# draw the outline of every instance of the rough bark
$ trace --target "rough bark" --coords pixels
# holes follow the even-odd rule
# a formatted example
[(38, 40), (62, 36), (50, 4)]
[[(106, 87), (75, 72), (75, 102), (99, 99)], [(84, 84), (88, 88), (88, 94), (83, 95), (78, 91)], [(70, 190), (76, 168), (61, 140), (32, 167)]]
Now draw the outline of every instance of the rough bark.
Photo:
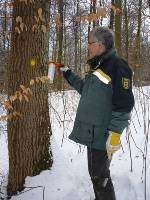
[[(114, 13), (112, 9), (111, 10), (110, 17), (110, 21), (109, 28), (113, 30), (114, 26)], [(115, 0), (111, 0), (111, 5), (114, 5)]]
[[(13, 104), (14, 110), (21, 113), (23, 117), (9, 121), (8, 122), (8, 140), (9, 158), (9, 162), (8, 193), (9, 196), (16, 194), (18, 190), (22, 190), (26, 176), (33, 176), (39, 174), (43, 170), (48, 169), (52, 164), (52, 158), (51, 151), (49, 152), (51, 129), (50, 125), (48, 99), (48, 91), (46, 86), (41, 83), (36, 83), (31, 87), (33, 94), (29, 101), (29, 102), (16, 100)], [(46, 63), (48, 59), (48, 31), (46, 34), (40, 30), (34, 33), (31, 29), (36, 22), (34, 16), (37, 15), (38, 8), (42, 8), (44, 19), (45, 17), (45, 22), (40, 22), (41, 24), (48, 25), (49, 13), (49, 2), (46, 0), (41, 1), (36, 0), (33, 4), (30, 3), (26, 4), (17, 0), (14, 0), (12, 29), (11, 50), (11, 54), (10, 63), (8, 71), (8, 97), (14, 94), (19, 89), (20, 85), (29, 86), (30, 79), (40, 76), (46, 76), (48, 73), (48, 67)], [(23, 21), (27, 26), (27, 31), (24, 31), (19, 34), (15, 32), (16, 22), (16, 17), (21, 16)], [(34, 68), (29, 63), (34, 56), (37, 60), (37, 64)]]
[[(59, 1), (61, 0), (57, 0), (58, 10), (58, 12), (60, 16), (60, 24), (61, 24), (58, 28), (58, 56), (57, 61), (61, 63), (62, 62), (63, 46), (63, 33), (64, 35), (63, 27), (64, 25), (63, 20), (64, 22), (63, 17), (64, 19), (63, 12), (64, 4), (63, 0)], [(62, 74), (60, 73), (58, 73), (57, 80), (57, 89), (60, 90), (62, 89)]]
[(117, 8), (119, 9), (115, 16), (115, 44), (117, 51), (120, 56), (122, 56), (122, 43), (121, 39), (122, 31), (122, 0), (115, 0), (115, 2), (116, 8)]

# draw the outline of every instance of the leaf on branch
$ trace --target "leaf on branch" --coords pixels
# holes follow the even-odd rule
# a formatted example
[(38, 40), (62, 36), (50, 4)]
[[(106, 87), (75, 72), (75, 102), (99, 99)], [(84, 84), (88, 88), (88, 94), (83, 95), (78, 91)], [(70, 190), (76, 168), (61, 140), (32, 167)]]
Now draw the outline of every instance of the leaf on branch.
[(44, 33), (48, 32), (47, 31), (47, 29), (45, 25), (42, 25), (41, 28)]
[(7, 115), (3, 116), (0, 116), (0, 121), (4, 121), (7, 120)]
[(23, 95), (24, 97), (27, 102), (29, 102), (29, 101), (28, 97), (24, 94)]
[(21, 23), (20, 26), (21, 31), (23, 32), (24, 27), (24, 23)]
[(20, 91), (16, 91), (15, 94), (15, 96), (16, 94), (18, 98), (21, 94), (21, 92)]
[(22, 117), (21, 113), (15, 111), (11, 114), (15, 117)]
[(82, 17), (78, 16), (75, 18), (76, 22), (80, 23), (81, 19), (81, 18)]
[(40, 77), (36, 77), (36, 82), (39, 83), (40, 79)]
[(15, 33), (16, 31), (19, 35), (21, 32), (18, 27), (15, 27)]
[(36, 25), (33, 25), (32, 30), (34, 33), (37, 29), (38, 31), (38, 24), (34, 24)]
[(19, 22), (22, 23), (22, 17), (18, 16), (17, 18), (16, 16), (16, 22), (19, 23)]
[(7, 120), (12, 120), (13, 116), (13, 114), (9, 114), (8, 116), (7, 114)]
[(97, 8), (97, 14), (96, 12), (97, 17), (101, 17), (99, 16), (103, 17), (106, 17), (106, 13), (107, 15), (106, 10), (106, 9), (102, 7), (98, 7), (100, 8)]
[(48, 81), (49, 80), (48, 76), (42, 76), (42, 78), (43, 80)]
[(17, 99), (17, 95), (13, 95), (12, 96), (11, 95), (9, 99), (11, 103)]
[(24, 85), (20, 85), (20, 87), (23, 91), (27, 89), (26, 88)]
[(61, 18), (59, 14), (57, 15), (55, 15), (54, 20), (56, 24), (57, 25), (61, 27), (62, 25)]
[(42, 20), (43, 19), (42, 12), (42, 8), (39, 8), (38, 11), (39, 18)]
[(120, 15), (122, 13), (121, 9), (115, 6), (116, 5), (111, 5), (111, 9), (113, 10), (115, 16), (116, 15)]
[(23, 96), (21, 93), (19, 96), (19, 101), (22, 102)]
[(11, 101), (6, 101), (3, 103), (5, 107), (6, 108), (10, 110), (12, 109), (13, 111), (13, 108), (10, 102)]
[(33, 93), (31, 89), (29, 88), (25, 89), (27, 90), (29, 95), (33, 95)]
[(93, 13), (90, 15), (91, 19), (91, 20), (96, 21), (97, 19), (97, 17), (95, 13)]
[(31, 80), (30, 81), (30, 85), (34, 85), (35, 81), (33, 79)]
[(41, 77), (40, 80), (42, 83), (45, 83), (45, 78)]
[(39, 18), (36, 16), (34, 16), (35, 19), (37, 23), (39, 22)]

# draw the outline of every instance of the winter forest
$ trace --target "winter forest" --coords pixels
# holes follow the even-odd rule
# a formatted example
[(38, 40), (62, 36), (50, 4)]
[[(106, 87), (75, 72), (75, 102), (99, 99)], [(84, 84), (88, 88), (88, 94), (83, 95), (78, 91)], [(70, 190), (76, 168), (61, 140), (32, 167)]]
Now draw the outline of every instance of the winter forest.
[(121, 148), (113, 156), (110, 169), (116, 195), (116, 200), (150, 200), (150, 144), (149, 140), (150, 128), (150, 8), (150, 0), (35, 0), (0, 0), (0, 200), (95, 200), (92, 184), (88, 172), (86, 147), (73, 142), (68, 137), (71, 132), (76, 114), (80, 96), (67, 82), (60, 71), (56, 70), (53, 82), (50, 78), (51, 63), (62, 63), (83, 78), (87, 72), (88, 46), (88, 40), (90, 31), (95, 27), (102, 26), (108, 27), (113, 30), (115, 38), (115, 47), (119, 56), (126, 60), (129, 64), (133, 72), (133, 90), (135, 101), (135, 105), (131, 114), (130, 124), (124, 131), (121, 136)]

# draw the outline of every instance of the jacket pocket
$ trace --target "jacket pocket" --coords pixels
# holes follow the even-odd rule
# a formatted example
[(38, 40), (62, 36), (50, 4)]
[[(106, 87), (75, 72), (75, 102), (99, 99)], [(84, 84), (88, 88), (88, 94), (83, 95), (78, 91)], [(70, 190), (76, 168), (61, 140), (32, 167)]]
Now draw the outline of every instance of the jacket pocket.
[(74, 126), (73, 130), (71, 135), (72, 135), (78, 140), (84, 142), (92, 142), (93, 140), (93, 136), (94, 138), (93, 133), (93, 128), (91, 124), (90, 126), (90, 124), (79, 121), (76, 120)]

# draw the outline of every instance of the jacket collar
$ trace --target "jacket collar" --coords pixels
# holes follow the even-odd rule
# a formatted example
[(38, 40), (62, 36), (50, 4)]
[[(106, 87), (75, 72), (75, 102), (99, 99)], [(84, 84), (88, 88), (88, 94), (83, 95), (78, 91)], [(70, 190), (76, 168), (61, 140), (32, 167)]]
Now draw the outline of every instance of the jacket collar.
[(112, 49), (106, 52), (101, 55), (98, 55), (94, 57), (93, 58), (88, 60), (87, 63), (90, 67), (90, 71), (93, 71), (100, 67), (104, 61), (108, 60), (118, 55), (117, 54), (117, 53), (115, 48)]

